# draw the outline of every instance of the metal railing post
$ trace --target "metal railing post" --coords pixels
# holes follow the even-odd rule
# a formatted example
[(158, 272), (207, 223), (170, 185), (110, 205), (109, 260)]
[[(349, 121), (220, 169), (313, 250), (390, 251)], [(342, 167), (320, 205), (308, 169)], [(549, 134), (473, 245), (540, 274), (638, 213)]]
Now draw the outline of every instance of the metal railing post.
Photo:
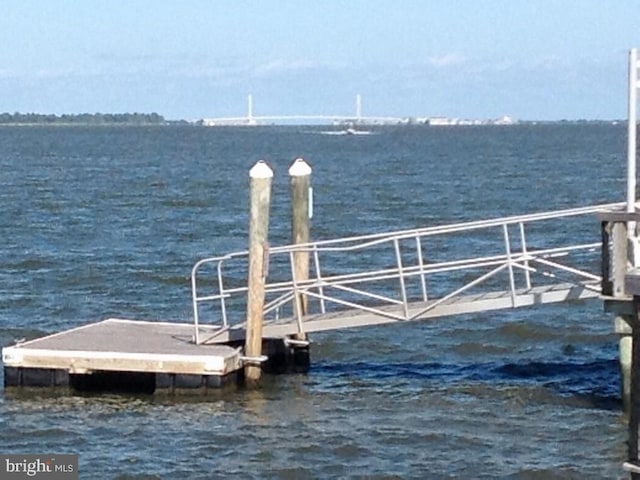
[(524, 226), (524, 222), (519, 222), (519, 226), (521, 242), (521, 247), (524, 261), (525, 271), (524, 269), (525, 275), (526, 289), (531, 289), (531, 280), (529, 266), (529, 262), (527, 256), (527, 250), (525, 233)]
[(318, 291), (320, 298), (320, 308), (322, 314), (326, 313), (326, 309), (324, 297), (324, 290), (321, 273), (320, 265), (320, 261), (317, 248), (318, 247), (314, 243), (313, 248), (314, 266), (316, 274), (316, 278), (319, 284)]
[(225, 297), (225, 292), (222, 273), (222, 260), (217, 265), (219, 295), (220, 294), (221, 313), (223, 325), (224, 328), (228, 327), (228, 326)]
[(423, 256), (420, 236), (416, 236), (416, 243), (418, 258), (420, 275), (421, 285), (422, 291), (423, 301), (428, 301), (427, 289), (425, 273), (424, 268), (424, 261)]
[(404, 314), (407, 320), (409, 316), (408, 311), (408, 304), (406, 288), (402, 260), (400, 246), (398, 238), (394, 238), (394, 244), (396, 255), (399, 279), (401, 291)]
[(192, 300), (194, 320), (194, 325), (195, 329), (194, 334), (194, 341), (196, 345), (200, 345), (199, 332), (199, 314), (198, 310), (197, 289), (197, 282), (196, 278), (197, 274), (197, 265), (192, 269), (191, 280)]
[(512, 260), (509, 235), (508, 226), (505, 222), (503, 225), (503, 229), (505, 245), (505, 249), (507, 260), (507, 264), (509, 273), (510, 289), (512, 304), (514, 307), (516, 304), (515, 281)]

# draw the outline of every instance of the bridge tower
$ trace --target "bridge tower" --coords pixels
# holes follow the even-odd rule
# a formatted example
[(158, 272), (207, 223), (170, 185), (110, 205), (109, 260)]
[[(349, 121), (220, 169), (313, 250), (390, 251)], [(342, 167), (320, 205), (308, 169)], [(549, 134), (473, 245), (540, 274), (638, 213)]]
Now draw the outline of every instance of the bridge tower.
[(356, 110), (355, 114), (357, 122), (360, 122), (362, 116), (361, 107), (361, 96), (362, 95), (358, 94), (356, 96), (356, 100), (355, 104)]
[(256, 121), (253, 116), (253, 101), (252, 94), (248, 94), (247, 99), (247, 124), (250, 125), (256, 125)]

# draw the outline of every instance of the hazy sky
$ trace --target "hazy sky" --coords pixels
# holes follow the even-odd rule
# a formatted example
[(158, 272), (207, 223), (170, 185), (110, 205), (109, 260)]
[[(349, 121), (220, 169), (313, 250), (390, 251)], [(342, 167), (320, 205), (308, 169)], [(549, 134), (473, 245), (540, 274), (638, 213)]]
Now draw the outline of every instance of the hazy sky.
[(640, 44), (640, 0), (259, 0), (253, 1), (173, 0), (2, 0), (0, 7), (0, 112), (78, 113), (85, 112), (157, 112), (172, 120), (245, 114), (247, 93), (253, 93), (255, 114), (352, 114), (355, 95), (361, 93), (363, 114), (382, 115), (492, 118), (509, 114), (521, 119), (626, 118), (627, 50)]

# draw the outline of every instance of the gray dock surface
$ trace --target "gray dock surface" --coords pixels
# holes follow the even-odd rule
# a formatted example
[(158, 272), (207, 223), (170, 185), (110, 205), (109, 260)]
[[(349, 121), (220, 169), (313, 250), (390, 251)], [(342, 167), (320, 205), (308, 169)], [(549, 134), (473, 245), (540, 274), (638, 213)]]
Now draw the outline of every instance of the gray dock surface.
[(93, 371), (118, 371), (213, 375), (222, 376), (237, 370), (241, 367), (240, 353), (237, 349), (224, 345), (196, 345), (192, 342), (193, 326), (188, 324), (152, 322), (115, 319), (108, 319), (2, 349), (3, 363), (7, 367), (63, 369), (73, 373), (89, 373)]

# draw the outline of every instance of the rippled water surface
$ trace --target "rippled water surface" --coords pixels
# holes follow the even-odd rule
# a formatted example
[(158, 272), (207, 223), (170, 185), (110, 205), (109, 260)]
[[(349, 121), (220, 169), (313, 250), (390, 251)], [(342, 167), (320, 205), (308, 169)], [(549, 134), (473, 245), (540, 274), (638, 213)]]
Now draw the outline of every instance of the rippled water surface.
[[(0, 128), (1, 201), (0, 218), (0, 341), (2, 345), (109, 317), (189, 322), (191, 318), (188, 275), (197, 258), (246, 249), (248, 168), (264, 157), (275, 170), (271, 218), (271, 244), (285, 244), (289, 239), (288, 168), (294, 157), (304, 156), (312, 166), (315, 204), (311, 236), (320, 239), (617, 201), (624, 199), (625, 129), (620, 125), (525, 125), (508, 127), (382, 128), (367, 136), (322, 135), (317, 127), (199, 128), (193, 127), (119, 128)], [(459, 316), (433, 322), (314, 334), (311, 368), (308, 374), (268, 377), (259, 391), (230, 388), (201, 397), (77, 395), (38, 390), (0, 393), (0, 442), (2, 453), (79, 453), (81, 478), (139, 479), (208, 478), (501, 478), (524, 479), (622, 478), (626, 431), (619, 398), (616, 337), (612, 333), (612, 319), (597, 301)], [(595, 217), (592, 232), (578, 241), (598, 241), (600, 228)]]

